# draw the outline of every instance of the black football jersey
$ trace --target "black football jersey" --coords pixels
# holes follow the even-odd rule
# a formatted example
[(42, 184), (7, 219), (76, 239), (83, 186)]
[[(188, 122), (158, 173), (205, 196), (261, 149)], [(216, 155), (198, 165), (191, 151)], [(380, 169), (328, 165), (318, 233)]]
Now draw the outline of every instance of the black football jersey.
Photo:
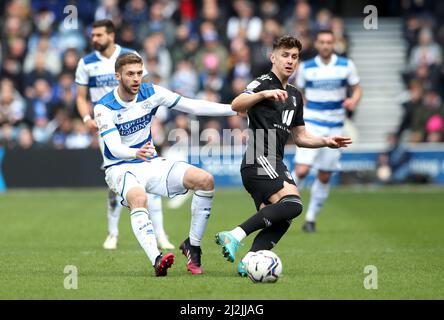
[(293, 127), (305, 125), (303, 118), (303, 103), (302, 94), (293, 86), (288, 83), (285, 90), (280, 80), (272, 71), (257, 78), (249, 84), (244, 92), (250, 94), (259, 92), (265, 90), (279, 89), (287, 91), (288, 97), (285, 102), (276, 101), (268, 99), (263, 99), (247, 111), (249, 128), (249, 137), (246, 152), (243, 159), (241, 168), (252, 165), (258, 164), (258, 157), (262, 158), (265, 157), (271, 162), (278, 161), (282, 161), (284, 154), (284, 148)]

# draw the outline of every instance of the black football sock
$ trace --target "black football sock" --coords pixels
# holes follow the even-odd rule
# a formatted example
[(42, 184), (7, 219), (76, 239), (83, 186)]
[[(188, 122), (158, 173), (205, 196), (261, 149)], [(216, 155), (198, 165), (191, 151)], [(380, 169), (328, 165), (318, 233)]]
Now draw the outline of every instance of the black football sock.
[(301, 214), (302, 210), (302, 205), (300, 197), (293, 195), (289, 195), (283, 197), (279, 202), (266, 206), (258, 211), (258, 212), (243, 223), (239, 225), (245, 232), (248, 235), (255, 231), (269, 227), (278, 222), (283, 221), (291, 220), (295, 218)]
[(287, 221), (281, 221), (272, 225), (271, 226), (260, 231), (255, 238), (251, 247), (250, 251), (255, 252), (261, 250), (271, 250), (279, 241), (289, 228), (291, 223), (291, 220)]

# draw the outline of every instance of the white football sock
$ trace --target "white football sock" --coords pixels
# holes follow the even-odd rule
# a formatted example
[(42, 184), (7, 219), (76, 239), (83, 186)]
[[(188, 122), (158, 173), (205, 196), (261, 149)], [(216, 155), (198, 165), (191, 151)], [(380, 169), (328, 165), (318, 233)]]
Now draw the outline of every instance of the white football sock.
[(160, 254), (160, 253), (157, 247), (157, 243), (153, 228), (152, 223), (149, 219), (148, 212), (146, 208), (134, 208), (131, 212), (131, 223), (133, 232), (141, 246), (150, 260), (154, 267), (156, 257)]
[(201, 240), (205, 231), (211, 211), (214, 190), (208, 191), (200, 190), (196, 190), (194, 193), (191, 205), (191, 213), (192, 213), (190, 230), (189, 234), (190, 244), (194, 246), (200, 246)]
[(316, 217), (323, 205), (327, 198), (329, 194), (330, 188), (330, 183), (323, 184), (317, 177), (312, 186), (311, 191), (311, 197), (305, 219), (306, 221), (313, 222), (315, 221)]
[(118, 225), (121, 213), (121, 211), (123, 207), (120, 202), (117, 195), (113, 197), (110, 195), (108, 198), (107, 210), (108, 228), (108, 233), (113, 236), (117, 237), (119, 232), (118, 229)]
[(149, 216), (152, 222), (154, 229), (156, 237), (158, 238), (166, 236), (163, 224), (163, 223), (162, 201), (161, 196), (160, 196), (152, 194), (148, 194), (148, 206)]
[(240, 242), (241, 241), (247, 236), (245, 232), (242, 228), (238, 226), (234, 229), (230, 231), (234, 238)]

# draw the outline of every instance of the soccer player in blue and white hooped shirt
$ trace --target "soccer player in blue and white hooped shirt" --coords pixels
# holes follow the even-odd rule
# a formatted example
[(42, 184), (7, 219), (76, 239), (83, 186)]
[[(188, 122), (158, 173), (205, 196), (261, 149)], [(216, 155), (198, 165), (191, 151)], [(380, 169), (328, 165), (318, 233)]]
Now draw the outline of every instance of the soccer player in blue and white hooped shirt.
[[(296, 75), (296, 86), (304, 90), (306, 102), (304, 112), (304, 120), (308, 131), (313, 134), (322, 136), (341, 135), (344, 123), (346, 110), (354, 111), (362, 95), (359, 79), (355, 66), (351, 60), (337, 55), (333, 53), (334, 43), (334, 34), (329, 30), (322, 30), (317, 34), (315, 44), (318, 54), (315, 58), (304, 62), (300, 65)], [(317, 171), (317, 177), (311, 188), (311, 197), (303, 228), (307, 232), (315, 232), (315, 219), (327, 198), (330, 190), (330, 183), (331, 174), (339, 168), (340, 150), (336, 149), (325, 148), (317, 149), (298, 148), (295, 157), (295, 172), (299, 185), (313, 166)], [(351, 87), (351, 96), (347, 97), (347, 86)]]
[[(87, 127), (95, 134), (97, 130), (97, 125), (95, 121), (91, 116), (90, 104), (87, 99), (88, 91), (93, 104), (97, 103), (99, 99), (118, 85), (114, 69), (116, 59), (123, 54), (135, 51), (120, 46), (114, 42), (115, 34), (115, 30), (112, 20), (99, 20), (93, 23), (91, 37), (92, 44), (96, 50), (82, 58), (78, 64), (76, 72), (77, 94), (77, 106), (79, 113)], [(108, 235), (103, 244), (104, 249), (116, 249), (118, 240), (118, 224), (122, 208), (122, 206), (115, 193), (110, 191), (108, 198), (107, 214), (108, 222)], [(174, 249), (174, 245), (170, 243), (165, 232), (163, 224), (163, 217), (161, 197), (150, 193), (148, 201), (150, 202), (150, 212), (159, 246), (162, 249)], [(144, 77), (147, 73), (144, 69)]]
[(94, 116), (97, 122), (100, 138), (100, 145), (104, 162), (106, 181), (111, 190), (120, 194), (131, 211), (131, 222), (134, 234), (153, 265), (157, 276), (165, 276), (169, 267), (173, 264), (174, 256), (171, 252), (163, 256), (158, 250), (153, 228), (149, 218), (146, 192), (171, 197), (185, 193), (190, 189), (194, 191), (191, 207), (191, 225), (188, 238), (183, 241), (180, 248), (188, 260), (187, 267), (192, 274), (199, 274), (203, 272), (201, 265), (201, 240), (210, 215), (214, 190), (214, 181), (212, 175), (205, 171), (182, 161), (174, 161), (157, 156), (151, 138), (151, 121), (160, 105), (180, 111), (198, 115), (227, 116), (236, 115), (230, 105), (186, 98), (159, 86), (148, 83), (141, 83), (143, 64), (142, 60), (137, 54), (129, 53), (120, 56), (115, 63), (116, 77), (119, 82), (118, 87), (101, 98), (94, 108)]

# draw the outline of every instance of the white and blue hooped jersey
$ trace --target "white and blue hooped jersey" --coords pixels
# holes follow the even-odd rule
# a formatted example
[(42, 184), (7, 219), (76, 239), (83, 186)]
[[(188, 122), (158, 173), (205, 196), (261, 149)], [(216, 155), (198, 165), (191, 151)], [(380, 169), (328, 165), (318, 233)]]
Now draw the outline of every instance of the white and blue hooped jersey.
[(341, 106), (346, 96), (348, 85), (353, 86), (359, 83), (360, 80), (353, 62), (349, 59), (333, 54), (329, 63), (326, 66), (318, 55), (313, 59), (303, 62), (299, 67), (297, 72), (296, 83), (298, 87), (305, 90), (305, 94), (306, 102), (304, 112), (304, 121), (316, 125), (323, 127), (342, 127), (344, 123), (345, 109)]
[[(76, 71), (76, 75), (75, 82), (80, 85), (84, 86), (88, 86), (91, 99), (94, 105), (102, 97), (113, 89), (119, 84), (115, 76), (115, 62), (120, 55), (127, 53), (138, 53), (133, 50), (122, 47), (116, 44), (116, 48), (111, 57), (107, 58), (103, 56), (97, 51), (91, 53), (80, 59)], [(147, 73), (144, 67), (144, 77)]]
[(94, 107), (95, 118), (97, 122), (99, 130), (99, 139), (105, 168), (124, 163), (131, 163), (144, 162), (140, 159), (128, 160), (120, 159), (114, 156), (104, 141), (103, 137), (114, 131), (118, 131), (123, 145), (132, 148), (139, 148), (151, 140), (151, 122), (157, 111), (159, 106), (164, 106), (172, 109), (178, 103), (182, 96), (164, 88), (150, 83), (142, 83), (139, 92), (133, 101), (125, 102), (120, 99), (117, 93), (117, 88), (108, 93), (99, 100)]

